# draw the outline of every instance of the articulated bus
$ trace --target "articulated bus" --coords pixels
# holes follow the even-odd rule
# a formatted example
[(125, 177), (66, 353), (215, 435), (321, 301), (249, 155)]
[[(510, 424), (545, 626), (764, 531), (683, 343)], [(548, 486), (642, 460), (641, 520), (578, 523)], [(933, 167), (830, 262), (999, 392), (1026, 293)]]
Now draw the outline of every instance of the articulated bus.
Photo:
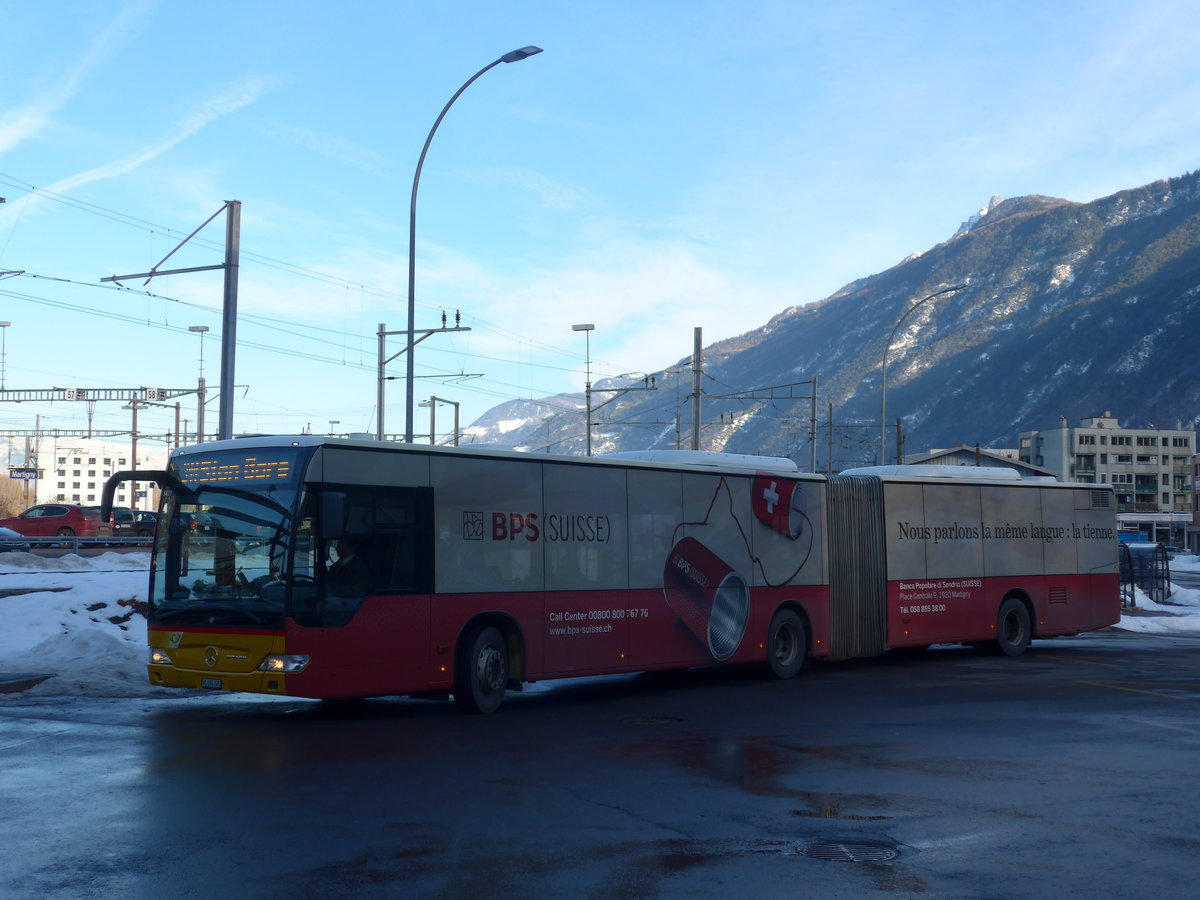
[(179, 448), (164, 471), (118, 472), (105, 487), (106, 506), (120, 480), (158, 481), (164, 493), (150, 571), (148, 675), (152, 685), (333, 699), (393, 695), (453, 698), (465, 711), (492, 712), (509, 691), (542, 679), (761, 662), (778, 678), (795, 677), (810, 659), (838, 660), (942, 643), (984, 644), (1018, 656), (1032, 639), (1073, 634), (1114, 624), (1120, 617), (1114, 501), (1110, 486), (1022, 480), (1014, 470), (923, 466), (856, 469), (831, 477), (800, 473), (791, 460), (689, 451), (649, 452), (580, 458), (307, 436), (242, 438)]

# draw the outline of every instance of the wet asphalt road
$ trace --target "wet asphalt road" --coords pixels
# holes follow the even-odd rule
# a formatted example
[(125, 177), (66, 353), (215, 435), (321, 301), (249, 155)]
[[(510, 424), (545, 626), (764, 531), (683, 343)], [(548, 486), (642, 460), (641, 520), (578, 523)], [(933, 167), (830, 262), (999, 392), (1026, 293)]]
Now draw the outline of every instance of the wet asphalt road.
[(1172, 566), (1171, 569), (1171, 582), (1178, 587), (1194, 590), (1200, 588), (1200, 571), (1196, 571), (1191, 569), (1185, 570)]
[[(345, 706), (224, 696), (163, 694), (161, 699), (0, 698), (0, 896), (15, 898), (662, 897), (981, 898), (1194, 896), (1200, 869), (1200, 640), (1110, 633), (1041, 643), (1017, 661), (950, 647), (914, 656), (815, 666), (795, 682), (768, 681), (747, 670), (698, 671), (670, 677), (634, 676), (533, 686), (490, 717), (468, 717), (444, 703), (390, 699)], [(895, 858), (887, 861), (835, 861), (812, 857), (826, 840)]]

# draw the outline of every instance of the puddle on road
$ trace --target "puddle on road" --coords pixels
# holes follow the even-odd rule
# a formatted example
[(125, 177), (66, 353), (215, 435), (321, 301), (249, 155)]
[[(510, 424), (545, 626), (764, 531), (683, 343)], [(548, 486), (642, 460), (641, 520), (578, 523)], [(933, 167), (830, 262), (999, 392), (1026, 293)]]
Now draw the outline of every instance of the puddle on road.
[(873, 748), (797, 747), (783, 746), (768, 738), (722, 738), (679, 737), (630, 745), (630, 754), (650, 757), (701, 773), (717, 781), (756, 795), (799, 801), (804, 806), (791, 812), (794, 816), (855, 821), (881, 821), (893, 818), (881, 811), (890, 808), (891, 802), (887, 797), (869, 794), (847, 795), (788, 788), (781, 783), (784, 777), (795, 772), (805, 756), (857, 762), (874, 757)]

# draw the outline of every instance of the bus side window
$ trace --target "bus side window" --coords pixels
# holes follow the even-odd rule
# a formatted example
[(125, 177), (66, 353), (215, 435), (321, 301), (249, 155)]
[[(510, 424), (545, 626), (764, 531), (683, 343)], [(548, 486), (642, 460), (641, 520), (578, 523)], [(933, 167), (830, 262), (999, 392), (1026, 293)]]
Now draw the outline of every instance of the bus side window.
[(409, 530), (402, 531), (389, 530), (376, 533), (374, 545), (379, 551), (376, 557), (376, 575), (382, 588), (395, 591), (414, 591), (418, 590), (417, 577), (416, 544), (415, 535)]
[(376, 518), (375, 543), (380, 552), (376, 572), (382, 589), (399, 592), (429, 592), (432, 588), (432, 553), (428, 545), (431, 541), (432, 521), (429, 489), (407, 489), (380, 493), (376, 498)]
[(344, 531), (346, 535), (361, 535), (359, 547), (370, 568), (370, 593), (426, 593), (432, 590), (432, 491), (428, 488), (365, 489), (360, 487), (339, 487), (346, 495)]

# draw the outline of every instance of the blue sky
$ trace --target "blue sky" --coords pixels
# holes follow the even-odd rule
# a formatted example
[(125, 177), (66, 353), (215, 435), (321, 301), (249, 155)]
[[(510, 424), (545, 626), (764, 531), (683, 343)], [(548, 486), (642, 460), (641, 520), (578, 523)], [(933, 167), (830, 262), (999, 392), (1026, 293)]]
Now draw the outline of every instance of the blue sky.
[[(0, 71), (0, 269), (27, 273), (0, 279), (0, 320), (6, 320), (6, 388), (192, 386), (197, 376), (199, 341), (187, 326), (206, 324), (205, 375), (217, 382), (222, 280), (219, 272), (129, 282), (125, 292), (99, 283), (106, 275), (145, 272), (229, 199), (243, 202), (235, 430), (262, 432), (375, 430), (376, 326), (405, 327), (409, 201), (417, 155), (438, 112), (467, 77), (508, 50), (532, 44), (546, 52), (488, 72), (458, 99), (434, 138), (421, 178), (417, 220), (417, 327), (432, 328), (459, 309), (469, 332), (434, 336), (418, 346), (416, 395), (459, 401), (464, 424), (503, 400), (583, 389), (585, 340), (570, 325), (590, 321), (593, 378), (666, 367), (691, 353), (693, 327), (703, 327), (705, 344), (753, 329), (787, 307), (808, 303), (946, 239), (992, 196), (1043, 194), (1084, 201), (1197, 168), (1200, 139), (1200, 65), (1193, 2), (624, 2), (274, 2), (0, 2), (5, 42)], [(86, 426), (84, 403), (0, 404), (0, 430)], [(220, 263), (224, 230), (219, 218), (169, 261), (168, 268)], [(94, 408), (95, 428), (128, 429), (131, 414), (115, 402)], [(402, 430), (404, 385), (388, 382), (387, 431)], [(173, 427), (173, 412), (142, 411), (141, 430), (162, 433)], [(194, 426), (194, 400), (184, 397), (184, 414)]]

